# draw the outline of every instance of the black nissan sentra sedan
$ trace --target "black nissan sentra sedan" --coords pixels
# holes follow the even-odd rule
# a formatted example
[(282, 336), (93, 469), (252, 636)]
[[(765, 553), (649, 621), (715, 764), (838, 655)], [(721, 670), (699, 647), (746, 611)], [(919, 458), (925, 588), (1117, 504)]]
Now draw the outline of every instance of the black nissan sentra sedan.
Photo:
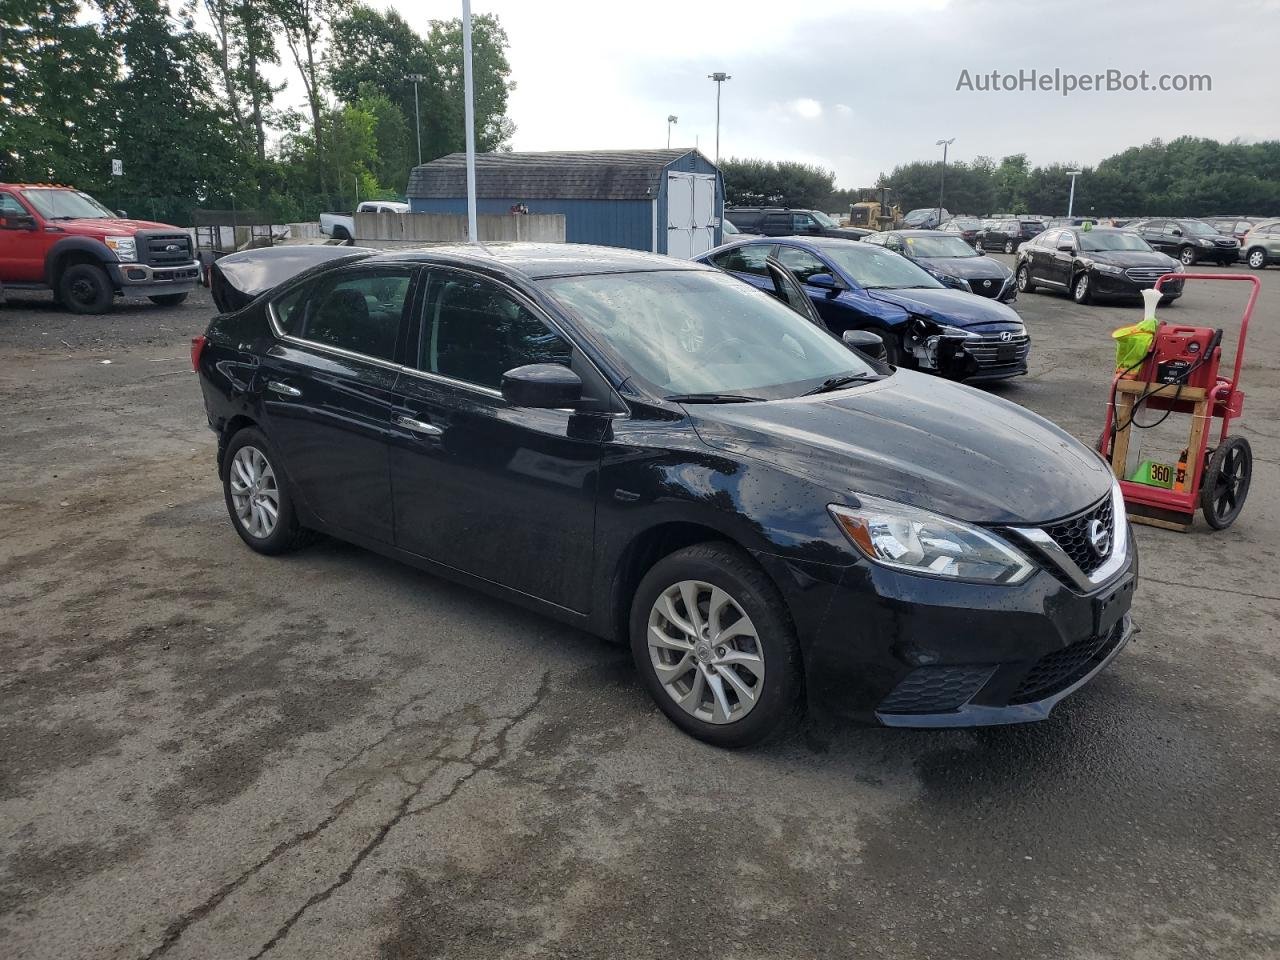
[(631, 647), (642, 680), (666, 716), (688, 733), (722, 747), (750, 744), (771, 733), (807, 702), (892, 726), (957, 726), (1038, 720), (1106, 665), (1128, 639), (1137, 560), (1118, 490), (1100, 457), (1051, 423), (1002, 398), (866, 358), (768, 294), (708, 266), (615, 249), (520, 244), (354, 255), (310, 269), (214, 321), (193, 346), (232, 525), (250, 548), (270, 555), (293, 549), (318, 530), (501, 596)]

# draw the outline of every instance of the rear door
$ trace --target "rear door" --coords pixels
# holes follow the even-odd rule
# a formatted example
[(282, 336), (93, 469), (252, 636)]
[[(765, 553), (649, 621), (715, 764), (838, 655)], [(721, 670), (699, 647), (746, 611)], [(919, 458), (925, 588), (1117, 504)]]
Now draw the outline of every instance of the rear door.
[(391, 544), (393, 537), (388, 447), (399, 367), (396, 360), (417, 287), (418, 267), (392, 265), (356, 266), (331, 273), (286, 292), (270, 306), (279, 339), (263, 358), (253, 388), (260, 396), (264, 431), (281, 456), (290, 479), (304, 502), (321, 520), (357, 537)]
[(762, 222), (761, 233), (766, 236), (791, 236), (793, 231), (793, 219), (790, 213), (781, 212), (765, 214)]
[(389, 447), (397, 547), (470, 574), (581, 613), (590, 610), (597, 471), (603, 433), (612, 422), (606, 414), (513, 407), (502, 398), (500, 388), (503, 371), (530, 363), (564, 363), (580, 373), (588, 395), (603, 383), (588, 362), (526, 297), (494, 279), (460, 270), (431, 268), (421, 317), (411, 338), (409, 365), (418, 372), (402, 376)]

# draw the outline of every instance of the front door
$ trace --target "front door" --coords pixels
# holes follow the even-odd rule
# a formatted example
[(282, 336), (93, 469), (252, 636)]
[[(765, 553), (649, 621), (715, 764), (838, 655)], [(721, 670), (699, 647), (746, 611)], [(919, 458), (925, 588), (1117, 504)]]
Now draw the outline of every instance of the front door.
[(38, 283), (43, 279), (44, 267), (44, 256), (48, 246), (39, 233), (39, 227), (32, 221), (30, 213), (12, 192), (0, 191), (0, 282), (17, 282)]
[(391, 544), (393, 535), (387, 443), (398, 375), (397, 348), (414, 294), (416, 267), (356, 266), (293, 289), (271, 305), (282, 338), (264, 357), (253, 385), (261, 398), (264, 429), (302, 500), (322, 521), (356, 536)]
[(420, 374), (402, 376), (391, 442), (391, 478), (398, 547), (462, 571), (579, 612), (589, 611), (598, 460), (607, 417), (570, 411), (511, 407), (499, 393), (503, 371), (530, 363), (562, 362), (585, 374), (583, 357), (558, 333), (551, 329), (521, 295), (489, 278), (444, 268), (431, 270), (421, 323), (411, 341), (410, 365)]

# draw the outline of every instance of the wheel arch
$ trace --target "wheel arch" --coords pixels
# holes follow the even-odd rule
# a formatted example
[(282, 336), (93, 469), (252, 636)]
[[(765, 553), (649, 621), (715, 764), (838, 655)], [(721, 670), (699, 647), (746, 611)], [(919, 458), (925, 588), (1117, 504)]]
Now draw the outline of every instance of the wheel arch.
[(217, 463), (220, 477), (222, 471), (226, 448), (234, 436), (243, 429), (250, 427), (258, 428), (258, 423), (253, 418), (243, 414), (238, 414), (227, 419), (218, 434), (218, 440)]
[(51, 287), (56, 288), (62, 272), (75, 263), (87, 263), (105, 268), (109, 263), (117, 263), (118, 259), (106, 245), (100, 241), (89, 237), (66, 237), (54, 244), (45, 256), (45, 281)]
[[(608, 632), (611, 639), (623, 644), (629, 643), (629, 625), (636, 588), (647, 572), (662, 559), (677, 551), (699, 543), (724, 542), (752, 557), (751, 551), (734, 537), (723, 530), (700, 522), (683, 520), (668, 520), (647, 528), (637, 533), (622, 550), (614, 567), (610, 593)], [(774, 577), (761, 565), (757, 564), (772, 582)]]

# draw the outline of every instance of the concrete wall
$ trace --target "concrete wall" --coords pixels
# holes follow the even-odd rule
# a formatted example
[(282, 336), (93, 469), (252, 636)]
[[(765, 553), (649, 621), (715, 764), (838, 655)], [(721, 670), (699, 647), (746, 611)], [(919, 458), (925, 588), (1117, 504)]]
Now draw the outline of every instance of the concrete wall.
[[(383, 243), (451, 243), (467, 241), (467, 218), (465, 214), (427, 213), (357, 213), (354, 218), (355, 244), (377, 246)], [(481, 242), (515, 241), (564, 242), (566, 235), (565, 216), (551, 214), (509, 215), (480, 214), (477, 219), (478, 237)]]

